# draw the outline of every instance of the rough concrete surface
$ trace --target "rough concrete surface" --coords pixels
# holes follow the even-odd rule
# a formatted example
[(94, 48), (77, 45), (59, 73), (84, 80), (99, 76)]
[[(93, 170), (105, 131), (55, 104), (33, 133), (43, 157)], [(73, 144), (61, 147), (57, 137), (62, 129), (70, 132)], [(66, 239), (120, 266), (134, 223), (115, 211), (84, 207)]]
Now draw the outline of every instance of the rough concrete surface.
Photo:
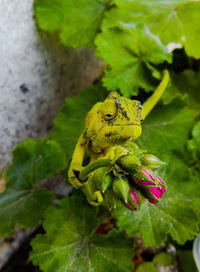
[(0, 68), (0, 171), (4, 168), (10, 158), (10, 153), (16, 144), (29, 137), (36, 138), (40, 136), (46, 136), (50, 127), (52, 126), (52, 120), (58, 110), (64, 102), (64, 97), (72, 95), (91, 83), (101, 72), (102, 63), (94, 57), (94, 50), (84, 49), (67, 49), (59, 43), (56, 36), (49, 35), (39, 32), (33, 19), (33, 0), (0, 0)]
[[(94, 57), (94, 50), (84, 49), (67, 49), (60, 44), (56, 35), (52, 36), (45, 33), (41, 33), (36, 26), (33, 17), (33, 0), (0, 0), (0, 173), (10, 161), (11, 156), (11, 152), (15, 146), (23, 140), (30, 137), (36, 138), (48, 135), (49, 130), (52, 126), (52, 120), (55, 116), (58, 110), (63, 105), (66, 96), (71, 96), (93, 82), (101, 73), (102, 63)], [(16, 249), (22, 239), (18, 239), (19, 233), (18, 231), (12, 244), (4, 240), (0, 240), (0, 269), (15, 248)], [(58, 180), (57, 184), (62, 187)]]

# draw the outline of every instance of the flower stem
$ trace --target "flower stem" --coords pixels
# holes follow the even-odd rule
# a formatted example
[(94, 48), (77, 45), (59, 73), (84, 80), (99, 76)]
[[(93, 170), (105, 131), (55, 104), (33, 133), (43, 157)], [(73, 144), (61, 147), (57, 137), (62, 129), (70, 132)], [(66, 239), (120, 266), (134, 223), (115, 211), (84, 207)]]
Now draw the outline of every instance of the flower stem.
[(85, 181), (85, 178), (86, 180), (88, 174), (101, 167), (104, 167), (111, 166), (111, 161), (108, 159), (102, 159), (95, 161), (92, 163), (91, 163), (85, 167), (84, 168), (80, 173), (79, 178), (81, 181)]

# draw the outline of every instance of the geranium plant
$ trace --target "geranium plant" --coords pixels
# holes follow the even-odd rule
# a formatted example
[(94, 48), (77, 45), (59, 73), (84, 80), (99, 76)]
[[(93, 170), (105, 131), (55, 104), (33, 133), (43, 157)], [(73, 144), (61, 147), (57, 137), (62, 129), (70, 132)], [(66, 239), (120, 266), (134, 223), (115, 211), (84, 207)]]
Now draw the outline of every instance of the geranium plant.
[[(200, 30), (200, 1), (180, 0), (171, 1), (131, 0), (35, 0), (34, 5), (35, 18), (39, 28), (50, 33), (57, 32), (60, 41), (66, 46), (75, 48), (86, 47), (95, 48), (94, 54), (104, 62), (103, 74), (97, 83), (88, 87), (73, 98), (66, 99), (66, 103), (55, 119), (49, 139), (27, 140), (20, 144), (13, 152), (12, 162), (3, 175), (6, 182), (5, 189), (0, 196), (0, 236), (5, 237), (11, 234), (17, 226), (27, 229), (35, 228), (41, 221), (45, 234), (37, 234), (31, 243), (30, 260), (43, 271), (51, 272), (72, 271), (116, 272), (141, 271), (158, 271), (159, 265), (172, 265), (176, 257), (166, 252), (167, 245), (171, 244), (178, 249), (179, 264), (184, 270), (184, 247), (180, 247), (199, 233), (200, 213), (200, 123), (199, 119), (200, 97), (200, 60), (199, 34)], [(113, 210), (99, 209), (88, 204), (82, 193), (74, 189), (70, 196), (63, 197), (45, 189), (38, 187), (38, 183), (45, 178), (56, 176), (61, 170), (67, 182), (67, 172), (76, 143), (84, 128), (85, 116), (95, 103), (105, 100), (110, 91), (117, 91), (126, 97), (144, 101), (150, 96), (160, 81), (164, 68), (169, 70), (171, 79), (168, 87), (159, 103), (142, 124), (143, 133), (135, 142), (141, 150), (146, 150), (143, 159), (147, 165), (138, 170), (134, 177), (135, 182), (145, 190), (146, 197), (138, 210), (138, 195), (132, 188), (127, 203), (128, 209), (122, 202)], [(154, 256), (147, 262), (135, 242), (141, 236), (143, 246), (161, 247), (162, 252)], [(155, 177), (152, 176), (149, 166), (156, 162), (160, 167)], [(116, 182), (115, 191), (121, 191)], [(161, 184), (155, 188), (155, 182)], [(192, 250), (187, 250), (189, 255)]]

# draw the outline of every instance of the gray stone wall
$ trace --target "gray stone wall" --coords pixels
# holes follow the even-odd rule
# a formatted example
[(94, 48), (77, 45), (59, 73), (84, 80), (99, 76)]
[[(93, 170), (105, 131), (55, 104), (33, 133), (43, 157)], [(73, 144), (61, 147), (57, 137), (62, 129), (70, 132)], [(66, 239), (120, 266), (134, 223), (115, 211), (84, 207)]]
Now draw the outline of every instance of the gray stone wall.
[[(86, 86), (92, 83), (100, 74), (102, 70), (102, 63), (94, 57), (94, 50), (84, 49), (67, 49), (60, 44), (56, 35), (50, 35), (40, 32), (37, 28), (33, 16), (33, 0), (0, 0), (0, 172), (4, 169), (9, 162), (11, 157), (11, 153), (14, 147), (23, 140), (30, 137), (37, 138), (43, 136), (48, 136), (49, 131), (52, 126), (52, 121), (60, 107), (64, 104), (65, 98), (75, 94)], [(30, 232), (17, 231), (13, 236), (14, 240), (0, 240), (0, 269), (19, 246)], [(61, 179), (55, 180), (51, 182), (54, 190), (58, 190), (61, 186), (63, 191), (68, 191)]]
[(63, 105), (65, 96), (72, 96), (89, 84), (101, 74), (102, 63), (94, 57), (94, 50), (84, 49), (67, 49), (59, 43), (56, 35), (52, 36), (39, 32), (35, 24), (33, 16), (33, 0), (1, 0), (0, 3), (0, 104), (0, 171), (3, 170), (10, 159), (11, 152), (16, 144), (29, 137), (35, 138), (48, 135), (49, 130), (52, 126), (52, 121), (58, 110)]

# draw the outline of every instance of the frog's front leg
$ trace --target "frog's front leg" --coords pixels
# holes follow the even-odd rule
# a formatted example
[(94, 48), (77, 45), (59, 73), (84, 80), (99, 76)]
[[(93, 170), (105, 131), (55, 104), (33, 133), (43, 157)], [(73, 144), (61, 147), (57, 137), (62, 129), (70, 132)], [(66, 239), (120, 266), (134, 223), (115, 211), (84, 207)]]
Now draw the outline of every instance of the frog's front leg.
[(71, 164), (68, 173), (69, 182), (77, 189), (83, 187), (83, 182), (80, 181), (79, 176), (80, 173), (83, 168), (83, 166), (82, 165), (85, 154), (87, 141), (88, 140), (83, 137), (83, 134), (81, 134), (78, 141), (73, 154)]
[(86, 180), (87, 180), (83, 185), (81, 189), (83, 193), (87, 196), (87, 200), (91, 205), (96, 206), (100, 205), (103, 202), (104, 198), (103, 196), (105, 192), (111, 183), (112, 179), (110, 175), (110, 170), (112, 167), (112, 163), (110, 159), (99, 159), (95, 161), (86, 166), (81, 172), (79, 176), (81, 181)]
[(87, 201), (92, 205), (95, 206), (99, 206), (103, 201), (103, 196), (102, 194), (99, 190), (92, 193), (89, 187), (85, 186), (82, 189), (82, 190), (87, 197)]
[(87, 183), (86, 181), (81, 189), (82, 191), (86, 196), (87, 198), (87, 200), (91, 205), (96, 206), (100, 205), (103, 201), (103, 196), (99, 189), (97, 187), (96, 189), (94, 178), (94, 173), (91, 173), (89, 179), (88, 177)]

